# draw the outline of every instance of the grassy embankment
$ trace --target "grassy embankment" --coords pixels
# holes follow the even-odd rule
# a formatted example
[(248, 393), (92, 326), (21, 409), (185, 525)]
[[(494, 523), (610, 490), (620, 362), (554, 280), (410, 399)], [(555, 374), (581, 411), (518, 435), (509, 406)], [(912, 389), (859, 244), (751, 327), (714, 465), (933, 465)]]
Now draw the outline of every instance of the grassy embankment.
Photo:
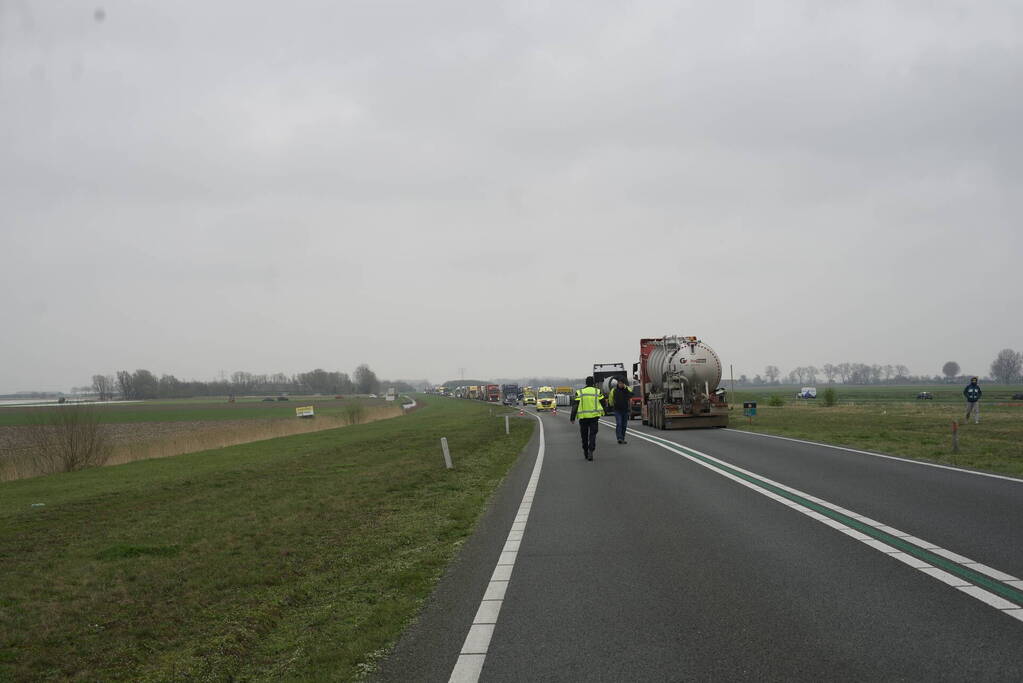
[[(140, 460), (170, 456), (364, 423), (399, 416), (402, 410), (399, 404), (381, 399), (353, 398), (295, 397), (290, 402), (264, 402), (257, 398), (228, 403), (226, 398), (181, 399), (120, 404), (98, 404), (91, 408), (108, 433), (112, 446), (107, 464), (114, 465)], [(0, 408), (0, 482), (36, 476), (42, 472), (35, 456), (29, 427), (33, 422), (75, 406)], [(295, 418), (295, 406), (314, 406), (316, 414), (314, 419)]]
[[(83, 680), (254, 679), (309, 678), (348, 680), (367, 670), (413, 617), (534, 429), (533, 421), (513, 420), (511, 437), (485, 404), (427, 397), (424, 408), (399, 419), (173, 457), (0, 484), (0, 679), (74, 678)], [(444, 470), (439, 437), (447, 435), (457, 469)]]
[[(818, 385), (818, 399), (802, 400), (793, 397), (798, 387), (778, 387), (738, 390), (733, 398), (733, 414), (730, 421), (733, 428), (780, 435), (846, 446), (940, 463), (1023, 477), (1023, 405), (1010, 399), (1013, 392), (1023, 391), (1020, 387), (985, 386), (980, 425), (961, 423), (959, 431), (960, 453), (952, 453), (952, 420), (962, 422), (965, 411), (961, 386), (951, 385), (879, 387), (835, 387), (838, 403), (826, 408), (821, 397), (826, 385)], [(757, 400), (757, 414), (750, 425), (742, 413), (742, 402)], [(767, 404), (772, 395), (782, 398), (785, 405), (774, 407)], [(916, 400), (919, 391), (931, 391), (934, 400)]]

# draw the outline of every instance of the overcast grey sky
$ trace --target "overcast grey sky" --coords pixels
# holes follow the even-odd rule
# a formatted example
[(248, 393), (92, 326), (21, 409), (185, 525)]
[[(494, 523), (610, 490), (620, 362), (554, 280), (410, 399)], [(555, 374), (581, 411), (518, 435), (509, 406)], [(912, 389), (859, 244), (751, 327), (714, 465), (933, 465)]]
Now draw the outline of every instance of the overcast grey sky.
[(350, 371), (363, 361), (388, 378), (496, 377), (585, 374), (593, 362), (634, 361), (640, 337), (677, 333), (699, 335), (739, 374), (829, 362), (902, 363), (916, 373), (937, 373), (945, 360), (957, 360), (968, 373), (985, 373), (999, 348), (1022, 349), (1023, 7), (1020, 2), (383, 2), (102, 2), (0, 0), (0, 392), (87, 384), (92, 374), (140, 368), (196, 380), (235, 370), (296, 372), (317, 367)]

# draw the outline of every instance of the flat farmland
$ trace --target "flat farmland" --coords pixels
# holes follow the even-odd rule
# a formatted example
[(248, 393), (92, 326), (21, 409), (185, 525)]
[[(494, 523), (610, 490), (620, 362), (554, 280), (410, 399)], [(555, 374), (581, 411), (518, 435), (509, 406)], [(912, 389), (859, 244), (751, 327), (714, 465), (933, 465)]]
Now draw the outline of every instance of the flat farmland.
[[(378, 399), (355, 397), (339, 399), (317, 397), (293, 397), (288, 401), (265, 402), (258, 398), (247, 398), (229, 402), (226, 398), (172, 400), (95, 404), (93, 408), (111, 447), (108, 465), (193, 452), (374, 421), (400, 415), (402, 410), (398, 403)], [(0, 408), (0, 481), (35, 476), (41, 472), (36, 457), (38, 448), (33, 425), (68, 406), (44, 406)], [(316, 417), (310, 419), (296, 418), (295, 407), (313, 405)]]
[[(348, 397), (343, 399), (320, 396), (295, 396), (286, 401), (265, 402), (260, 398), (240, 398), (231, 404), (226, 397), (216, 397), (196, 399), (181, 399), (95, 404), (102, 423), (177, 422), (267, 419), (282, 419), (295, 417), (295, 407), (313, 405), (318, 416), (339, 416), (345, 414), (345, 406), (355, 401), (367, 407), (394, 405), (382, 399)], [(29, 424), (35, 414), (41, 411), (63, 409), (62, 405), (0, 408), (0, 427)]]
[[(758, 407), (765, 404), (771, 396), (778, 396), (788, 403), (820, 403), (824, 390), (830, 387), (834, 389), (840, 404), (869, 404), (898, 402), (964, 404), (963, 390), (966, 383), (957, 384), (903, 385), (837, 385), (817, 384), (818, 398), (813, 400), (796, 399), (795, 395), (801, 388), (797, 385), (783, 385), (748, 387), (740, 387), (736, 389), (733, 403), (740, 405), (744, 401), (758, 401)], [(1023, 401), (1011, 399), (1014, 393), (1023, 393), (1023, 385), (980, 384), (983, 391), (983, 406), (999, 403), (1014, 403), (1023, 406)], [(930, 392), (934, 399), (915, 399), (920, 392)], [(725, 379), (723, 386), (730, 388), (729, 382)]]
[[(818, 398), (814, 400), (796, 399), (796, 386), (779, 386), (737, 390), (733, 399), (732, 428), (814, 441), (1019, 477), (1023, 477), (1023, 401), (1012, 401), (1012, 394), (1023, 390), (1023, 386), (983, 386), (980, 424), (964, 424), (965, 404), (962, 394), (963, 385), (856, 387), (834, 386), (838, 400), (834, 406), (825, 406), (821, 397), (827, 385), (818, 385)], [(757, 401), (757, 415), (750, 420), (743, 416), (742, 405), (744, 401)], [(959, 422), (959, 453), (953, 452), (952, 421)], [(930, 392), (935, 398), (928, 400), (914, 398), (921, 391)], [(782, 406), (768, 405), (772, 395), (781, 398)]]

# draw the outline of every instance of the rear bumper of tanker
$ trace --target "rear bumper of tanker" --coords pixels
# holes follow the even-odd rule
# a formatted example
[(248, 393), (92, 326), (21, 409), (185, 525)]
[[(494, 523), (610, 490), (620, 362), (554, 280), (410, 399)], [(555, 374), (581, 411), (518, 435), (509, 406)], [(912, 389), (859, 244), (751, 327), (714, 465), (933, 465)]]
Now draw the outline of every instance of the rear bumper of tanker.
[(728, 426), (729, 418), (728, 407), (724, 405), (716, 405), (708, 412), (703, 411), (687, 414), (680, 411), (671, 404), (665, 405), (657, 401), (652, 401), (645, 406), (643, 417), (643, 424), (665, 430), (711, 428), (720, 428)]
[(686, 429), (713, 428), (728, 427), (728, 414), (719, 415), (709, 414), (687, 416), (665, 417), (663, 429)]

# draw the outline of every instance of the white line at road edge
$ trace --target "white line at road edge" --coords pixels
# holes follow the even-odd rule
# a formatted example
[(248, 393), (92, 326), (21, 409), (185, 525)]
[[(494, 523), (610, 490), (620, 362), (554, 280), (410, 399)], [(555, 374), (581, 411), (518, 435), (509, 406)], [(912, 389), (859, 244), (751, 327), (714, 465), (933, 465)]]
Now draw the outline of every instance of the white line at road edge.
[[(710, 464), (699, 458), (704, 458), (798, 496), (853, 520), (865, 527), (871, 527), (903, 542), (923, 549), (933, 556), (947, 559), (963, 567), (1001, 582), (1018, 590), (1023, 587), (1023, 581), (1016, 577), (992, 568), (869, 518), (694, 449), (660, 437), (651, 437), (633, 429), (632, 435), (679, 455), (695, 463), (835, 529), (960, 591), (1018, 620), (1023, 621), (1023, 610), (1020, 606), (898, 548), (889, 545), (843, 523)], [(601, 420), (604, 425), (611, 426), (607, 421)], [(700, 456), (695, 457), (684, 451)]]
[(462, 647), (460, 654), (449, 679), (449, 683), (476, 683), (480, 675), (517, 556), (519, 545), (523, 536), (543, 463), (545, 451), (545, 436), (543, 423), (537, 414), (528, 413), (538, 420), (540, 430), (538, 454), (526, 489), (492, 576)]
[(789, 441), (861, 454), (913, 464), (949, 470), (961, 473), (1000, 479), (1023, 484), (1023, 479), (951, 466), (878, 453), (824, 443), (816, 442), (769, 434), (727, 428), (725, 431), (742, 434)]

